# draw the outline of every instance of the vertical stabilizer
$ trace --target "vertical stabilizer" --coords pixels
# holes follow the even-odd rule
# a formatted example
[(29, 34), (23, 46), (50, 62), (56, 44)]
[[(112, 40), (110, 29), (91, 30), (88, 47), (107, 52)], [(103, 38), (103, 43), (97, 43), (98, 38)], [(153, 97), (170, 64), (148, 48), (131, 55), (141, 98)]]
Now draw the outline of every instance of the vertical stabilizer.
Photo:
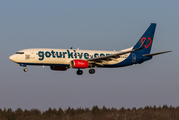
[(138, 51), (136, 51), (136, 52), (144, 54), (149, 54), (151, 50), (154, 36), (156, 25), (156, 23), (151, 23), (151, 24), (139, 40), (133, 48), (133, 49), (137, 49), (138, 48), (145, 42), (145, 44), (143, 46), (144, 48)]

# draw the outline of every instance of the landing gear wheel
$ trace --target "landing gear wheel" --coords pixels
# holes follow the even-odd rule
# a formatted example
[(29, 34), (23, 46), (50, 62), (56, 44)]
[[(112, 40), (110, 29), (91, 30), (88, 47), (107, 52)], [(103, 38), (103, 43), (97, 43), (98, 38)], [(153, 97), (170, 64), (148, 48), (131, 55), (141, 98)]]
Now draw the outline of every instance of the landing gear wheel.
[(27, 72), (29, 70), (26, 68), (24, 68), (24, 72)]
[(82, 75), (83, 73), (83, 71), (82, 70), (78, 70), (77, 73), (77, 75)]
[(92, 74), (96, 73), (95, 72), (95, 69), (89, 69), (89, 73)]

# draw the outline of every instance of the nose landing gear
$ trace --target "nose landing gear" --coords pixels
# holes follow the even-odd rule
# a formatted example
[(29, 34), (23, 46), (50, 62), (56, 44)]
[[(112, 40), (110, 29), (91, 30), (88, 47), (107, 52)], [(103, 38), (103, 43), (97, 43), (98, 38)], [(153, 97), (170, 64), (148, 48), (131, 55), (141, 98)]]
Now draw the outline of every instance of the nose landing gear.
[(28, 70), (25, 66), (24, 71), (25, 72), (29, 71)]
[(28, 70), (26, 66), (25, 65), (24, 72), (27, 72)]
[(26, 67), (22, 70), (25, 72), (27, 72), (28, 71), (27, 66), (26, 64), (21, 63), (17, 65), (24, 67)]

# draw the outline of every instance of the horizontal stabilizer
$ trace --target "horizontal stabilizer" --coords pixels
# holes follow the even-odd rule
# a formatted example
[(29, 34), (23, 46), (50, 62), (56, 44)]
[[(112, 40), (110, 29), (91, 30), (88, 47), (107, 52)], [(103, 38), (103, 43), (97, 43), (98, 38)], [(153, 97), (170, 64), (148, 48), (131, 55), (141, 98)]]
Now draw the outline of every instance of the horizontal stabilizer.
[(173, 51), (163, 51), (165, 52), (161, 52), (150, 54), (143, 55), (143, 57), (147, 57), (157, 55), (166, 53), (171, 52)]

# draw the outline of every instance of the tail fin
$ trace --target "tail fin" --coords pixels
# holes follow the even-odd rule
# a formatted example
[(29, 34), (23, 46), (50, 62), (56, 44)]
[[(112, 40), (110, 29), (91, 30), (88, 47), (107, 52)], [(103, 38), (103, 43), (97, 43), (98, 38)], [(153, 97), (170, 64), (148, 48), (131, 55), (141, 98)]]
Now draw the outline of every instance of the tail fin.
[[(154, 36), (156, 25), (156, 23), (151, 23), (151, 24), (139, 40), (133, 48), (133, 49), (137, 49), (138, 48), (143, 44), (143, 46), (144, 48), (140, 50), (136, 51), (136, 52), (144, 54), (149, 54), (151, 50), (152, 45)], [(142, 43), (146, 42), (145, 43), (145, 44)]]

